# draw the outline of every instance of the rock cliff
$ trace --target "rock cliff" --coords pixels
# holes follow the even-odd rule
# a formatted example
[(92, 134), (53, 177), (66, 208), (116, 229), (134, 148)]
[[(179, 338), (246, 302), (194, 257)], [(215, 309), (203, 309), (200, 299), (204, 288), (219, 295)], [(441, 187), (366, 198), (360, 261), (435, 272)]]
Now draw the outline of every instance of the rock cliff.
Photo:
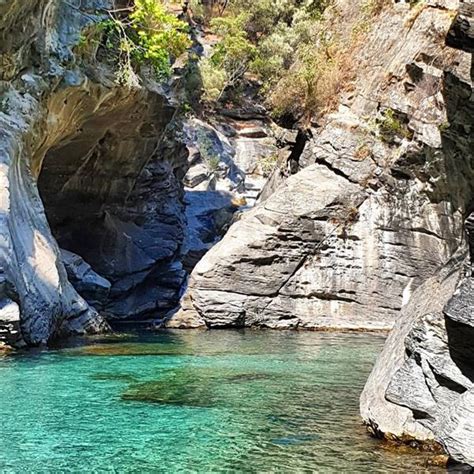
[[(106, 0), (83, 0), (80, 5), (58, 0), (0, 0), (0, 343), (40, 345), (60, 336), (106, 331), (109, 321), (164, 321), (180, 302), (188, 271), (193, 270), (179, 311), (165, 322), (168, 327), (245, 327), (380, 330), (395, 326), (361, 396), (361, 415), (375, 436), (440, 445), (455, 459), (474, 466), (474, 355), (469, 338), (474, 335), (474, 286), (472, 268), (474, 251), (473, 16), (473, 3), (453, 0), (428, 0), (417, 3), (337, 0), (325, 15), (326, 28), (353, 48), (351, 74), (339, 99), (339, 107), (319, 117), (305, 133), (279, 129), (256, 104), (240, 110), (223, 109), (208, 121), (181, 113), (178, 76), (161, 85), (144, 73), (134, 88), (121, 84), (99, 41), (85, 54), (81, 44), (83, 32), (105, 17), (113, 2)], [(282, 165), (267, 180), (269, 158)]]
[[(80, 5), (59, 1), (2, 2), (0, 6), (1, 61), (0, 138), (1, 223), (0, 230), (0, 294), (3, 308), (16, 308), (16, 321), (24, 341), (31, 345), (45, 343), (58, 335), (99, 331), (107, 327), (103, 318), (133, 318), (176, 306), (185, 273), (176, 257), (183, 239), (185, 222), (181, 180), (188, 167), (186, 146), (173, 141), (170, 150), (168, 130), (177, 110), (169, 94), (144, 76), (141, 87), (125, 87), (116, 80), (114, 68), (98, 44), (95, 51), (84, 54), (80, 47), (82, 33), (103, 18), (113, 1), (91, 0)], [(77, 291), (94, 305), (88, 304)]]
[(108, 322), (159, 320), (178, 305), (186, 274), (224, 231), (236, 210), (252, 206), (265, 180), (257, 163), (260, 157), (276, 151), (276, 133), (265, 116), (226, 117), (211, 124), (183, 114), (183, 71), (177, 63), (172, 79), (158, 83), (144, 67), (131, 86), (121, 80), (119, 66), (100, 35), (93, 36), (99, 23), (109, 18), (109, 10), (120, 7), (120, 2), (105, 0), (86, 0), (77, 4), (56, 0), (32, 0), (27, 2), (9, 1), (0, 3), (0, 307), (0, 338), (14, 344), (39, 345), (59, 336), (105, 330)]
[[(467, 242), (446, 265), (417, 289), (389, 337), (361, 397), (361, 413), (371, 432), (377, 436), (403, 441), (415, 439), (427, 444), (440, 444), (455, 460), (474, 466), (474, 433), (473, 392), (474, 360), (471, 341), (474, 329), (474, 290), (472, 269), (474, 241), (472, 232), (473, 214), (466, 219)], [(474, 10), (470, 4), (461, 4), (460, 12), (448, 36), (448, 44), (472, 53), (474, 33)], [(471, 82), (466, 78), (459, 92), (464, 91), (450, 115), (450, 127), (473, 129), (474, 105)], [(465, 152), (472, 169), (474, 145), (471, 131), (469, 147)], [(472, 199), (466, 208), (471, 211)]]
[[(388, 5), (368, 23), (360, 14), (367, 7), (363, 3), (338, 1), (328, 14), (328, 27), (354, 45), (355, 74), (343, 95), (338, 109), (320, 120), (298, 161), (299, 171), (266, 195), (266, 199), (232, 226), (223, 239), (205, 255), (193, 271), (181, 311), (169, 322), (169, 326), (205, 325), (209, 327), (242, 326), (291, 328), (389, 329), (399, 317), (400, 310), (410, 299), (419, 285), (450, 259), (463, 243), (463, 220), (471, 200), (473, 182), (471, 116), (471, 54), (445, 46), (445, 38), (456, 14), (457, 2), (429, 1), (412, 6), (402, 3)], [(353, 40), (362, 29), (362, 40)]]

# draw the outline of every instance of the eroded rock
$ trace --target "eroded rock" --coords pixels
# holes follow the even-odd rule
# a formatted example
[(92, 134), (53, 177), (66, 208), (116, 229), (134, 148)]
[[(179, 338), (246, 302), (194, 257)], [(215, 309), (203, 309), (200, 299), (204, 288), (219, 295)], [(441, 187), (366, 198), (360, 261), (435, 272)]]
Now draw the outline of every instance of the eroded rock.
[(20, 316), (20, 309), (17, 303), (7, 298), (0, 300), (0, 350), (2, 345), (13, 346), (21, 345), (22, 341), (21, 339)]
[(83, 258), (71, 252), (61, 249), (61, 256), (70, 282), (83, 298), (96, 308), (100, 308), (106, 300), (110, 292), (111, 284), (109, 281), (97, 274)]
[[(0, 6), (1, 64), (2, 79), (0, 107), (0, 267), (3, 280), (2, 294), (17, 301), (21, 310), (21, 332), (28, 345), (44, 344), (57, 336), (105, 330), (107, 326), (102, 316), (78, 294), (69, 281), (73, 280), (79, 291), (92, 303), (116, 318), (148, 318), (151, 313), (168, 310), (177, 304), (185, 274), (179, 262), (179, 251), (184, 235), (185, 219), (180, 180), (187, 169), (187, 154), (184, 146), (168, 138), (167, 129), (175, 110), (161, 87), (145, 78), (141, 87), (126, 88), (116, 82), (112, 65), (95, 56), (82, 57), (76, 46), (85, 27), (102, 19), (105, 9), (114, 7), (108, 0), (91, 0), (85, 5), (76, 6), (62, 2), (12, 2)], [(95, 275), (80, 261), (68, 262), (69, 277), (64, 266), (57, 241), (62, 247), (79, 255), (94, 269)], [(112, 284), (109, 292), (106, 279)]]
[(182, 251), (184, 265), (190, 272), (199, 260), (222, 237), (232, 221), (235, 212), (251, 208), (257, 201), (267, 180), (267, 174), (278, 166), (277, 157), (281, 155), (282, 159), (289, 154), (289, 146), (279, 145), (283, 143), (279, 136), (284, 131), (265, 117), (258, 119), (231, 118), (224, 116), (212, 118), (212, 123), (208, 123), (196, 118), (189, 118), (184, 124), (182, 133), (184, 142), (188, 148), (190, 166), (184, 178), (185, 199), (187, 224), (186, 235)]
[[(452, 458), (466, 466), (474, 464), (474, 416), (473, 412), (474, 354), (472, 347), (474, 332), (474, 285), (472, 275), (472, 241), (472, 213), (466, 221), (467, 238), (455, 256), (433, 277), (420, 286), (402, 312), (402, 317), (390, 335), (361, 396), (361, 412), (372, 433), (382, 437), (404, 441), (414, 439), (439, 443)], [(448, 120), (445, 131), (441, 135), (442, 148), (449, 151), (443, 164), (444, 178), (431, 188), (432, 196), (438, 198), (450, 193), (451, 202), (470, 211), (472, 202), (472, 164), (474, 144), (472, 135), (465, 132), (472, 129), (474, 113), (472, 87), (472, 76), (455, 74), (451, 71), (444, 74), (443, 80)], [(467, 10), (462, 8), (446, 41), (451, 45), (470, 52), (470, 47), (465, 42), (466, 29), (461, 35), (459, 29)], [(455, 146), (459, 147), (458, 161), (453, 161)], [(424, 181), (433, 179), (425, 174)]]
[[(470, 54), (445, 49), (443, 36), (433, 37), (432, 30), (447, 33), (453, 17), (443, 8), (432, 6), (421, 7), (415, 18), (409, 6), (400, 4), (385, 10), (357, 54), (358, 68), (353, 90), (344, 96), (338, 110), (327, 116), (321, 127), (312, 130), (313, 138), (307, 142), (296, 167), (307, 167), (286, 180), (280, 176), (271, 180), (272, 195), (233, 224), (221, 242), (208, 253), (193, 271), (186, 297), (199, 317), (210, 326), (255, 326), (302, 328), (390, 329), (416, 288), (451, 258), (463, 241), (463, 215), (472, 196), (472, 144), (469, 121), (471, 115)], [(354, 3), (340, 1), (338, 5), (340, 18), (354, 19)], [(329, 188), (337, 205), (330, 209), (320, 201)], [(300, 203), (308, 203), (308, 215), (303, 221), (298, 209)], [(359, 198), (346, 199), (346, 190), (357, 189)], [(351, 24), (343, 24), (340, 29), (350, 30)]]

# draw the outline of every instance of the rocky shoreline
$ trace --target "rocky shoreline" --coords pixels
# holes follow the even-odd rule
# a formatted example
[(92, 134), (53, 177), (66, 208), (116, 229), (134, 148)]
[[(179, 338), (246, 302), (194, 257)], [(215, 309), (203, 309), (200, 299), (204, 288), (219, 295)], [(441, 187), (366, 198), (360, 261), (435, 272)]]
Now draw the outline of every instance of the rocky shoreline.
[[(210, 117), (184, 110), (183, 71), (177, 66), (168, 84), (158, 83), (143, 71), (140, 87), (125, 87), (116, 81), (114, 69), (99, 48), (87, 58), (79, 46), (83, 30), (101, 21), (114, 1), (88, 0), (80, 8), (61, 1), (15, 0), (0, 4), (0, 344), (20, 347), (44, 345), (63, 337), (104, 332), (114, 323), (150, 321), (155, 328), (260, 328), (335, 331), (387, 331), (394, 327), (361, 397), (361, 415), (374, 436), (439, 444), (456, 461), (474, 466), (474, 354), (470, 342), (474, 334), (473, 231), (474, 173), (473, 10), (471, 1), (428, 0), (416, 5), (396, 2), (381, 9), (370, 24), (359, 24), (365, 2), (340, 0), (324, 16), (329, 29), (349, 43), (362, 28), (364, 40), (354, 45), (355, 76), (338, 98), (338, 106), (316, 118), (304, 131), (277, 126), (251, 90), (241, 108), (224, 108)], [(193, 54), (207, 50), (195, 40)]]

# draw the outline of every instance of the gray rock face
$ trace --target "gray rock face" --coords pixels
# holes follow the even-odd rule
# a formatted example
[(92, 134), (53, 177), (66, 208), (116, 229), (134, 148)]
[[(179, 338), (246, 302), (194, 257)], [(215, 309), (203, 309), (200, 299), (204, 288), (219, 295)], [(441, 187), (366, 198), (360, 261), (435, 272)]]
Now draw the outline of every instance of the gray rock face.
[(224, 235), (232, 220), (235, 212), (251, 208), (259, 197), (266, 182), (267, 176), (278, 164), (278, 156), (283, 160), (289, 153), (292, 142), (280, 138), (284, 131), (267, 118), (256, 119), (230, 118), (223, 115), (212, 118), (212, 125), (196, 118), (189, 118), (184, 125), (182, 133), (182, 141), (187, 145), (189, 157), (189, 169), (184, 178), (185, 199), (187, 224), (182, 252), (184, 266), (190, 271), (208, 250)]
[(104, 303), (107, 299), (110, 291), (111, 286), (110, 282), (93, 271), (89, 264), (83, 260), (80, 256), (61, 248), (61, 257), (66, 270), (69, 281), (79, 293), (86, 301), (97, 309), (101, 308)]
[[(470, 54), (443, 49), (439, 38), (436, 42), (428, 31), (448, 31), (452, 18), (434, 4), (423, 8), (412, 22), (409, 6), (400, 4), (382, 14), (357, 56), (360, 66), (353, 91), (342, 98), (342, 104), (313, 134), (298, 162), (302, 170), (278, 186), (273, 194), (233, 225), (220, 243), (205, 255), (193, 271), (183, 303), (184, 307), (171, 324), (184, 325), (183, 320), (203, 323), (209, 326), (260, 326), (278, 328), (390, 329), (416, 288), (452, 257), (463, 241), (463, 215), (472, 195), (472, 143), (469, 123), (471, 89), (469, 76), (471, 61)], [(338, 3), (340, 18), (354, 18), (354, 3), (342, 1)], [(350, 30), (351, 24), (340, 26)]]
[[(0, 270), (4, 280), (1, 298), (11, 298), (21, 309), (21, 333), (27, 344), (45, 343), (56, 335), (99, 331), (105, 327), (103, 320), (76, 292), (67, 279), (66, 272), (59, 256), (59, 249), (51, 233), (37, 189), (36, 180), (45, 151), (61, 135), (76, 127), (78, 122), (55, 121), (50, 113), (61, 104), (65, 115), (70, 111), (64, 102), (68, 79), (65, 68), (71, 53), (68, 42), (75, 31), (76, 39), (84, 20), (77, 10), (66, 15), (67, 8), (60, 2), (14, 2), (0, 6), (0, 36), (2, 64), (1, 73), (3, 79), (0, 103)], [(51, 82), (25, 66), (32, 63), (31, 55), (42, 52), (38, 57), (44, 72), (49, 69)], [(75, 97), (71, 96), (72, 107), (93, 92), (93, 86), (82, 88), (77, 85)], [(49, 95), (53, 83), (56, 87), (55, 94)], [(50, 134), (42, 135), (46, 130)], [(84, 76), (81, 83), (85, 84)]]
[[(158, 96), (149, 99), (146, 106), (136, 96), (137, 104), (130, 103), (130, 108), (112, 111), (102, 122), (103, 129), (91, 117), (94, 136), (86, 130), (87, 122), (83, 127), (84, 138), (81, 134), (47, 152), (39, 180), (39, 188), (54, 235), (61, 246), (82, 256), (101, 276), (112, 282), (109, 297), (103, 302), (102, 309), (109, 319), (145, 319), (176, 306), (185, 272), (177, 263), (185, 226), (184, 208), (181, 185), (175, 174), (187, 167), (185, 150), (177, 146), (170, 150), (166, 148), (168, 143), (161, 138), (173, 110)], [(129, 114), (137, 114), (131, 128)]]
[(84, 28), (103, 18), (106, 9), (115, 7), (110, 0), (87, 0), (79, 6), (55, 0), (48, 2), (11, 2), (0, 5), (1, 74), (0, 103), (0, 274), (2, 278), (0, 298), (11, 298), (21, 309), (21, 330), (28, 345), (44, 344), (58, 335), (100, 331), (106, 328), (104, 317), (111, 321), (147, 321), (161, 318), (178, 305), (186, 275), (182, 261), (189, 270), (224, 231), (238, 208), (254, 202), (265, 180), (260, 169), (242, 167), (241, 160), (254, 161), (275, 149), (275, 139), (261, 117), (257, 120), (229, 118), (219, 128), (193, 118), (183, 125), (169, 91), (180, 92), (175, 84), (159, 85), (144, 73), (140, 84), (130, 88), (118, 84), (111, 66), (101, 61), (104, 51), (92, 43), (94, 51), (84, 54), (77, 45)]
[[(429, 279), (416, 290), (410, 302), (403, 310), (401, 316), (387, 341), (374, 369), (371, 374), (361, 397), (361, 411), (364, 421), (369, 424), (377, 435), (387, 434), (402, 439), (406, 436), (423, 440), (434, 440), (434, 433), (422, 422), (432, 416), (437, 405), (427, 384), (424, 372), (428, 374), (431, 384), (443, 391), (443, 386), (437, 382), (433, 370), (440, 381), (449, 378), (466, 383), (460, 372), (450, 360), (447, 343), (443, 310), (461, 280), (464, 262), (462, 255), (448, 264), (440, 273)], [(394, 376), (400, 381), (404, 377), (407, 383), (394, 383)], [(395, 401), (405, 400), (405, 403), (390, 402), (389, 397)], [(422, 355), (424, 360), (417, 360), (417, 355)], [(409, 406), (416, 410), (416, 416)], [(390, 386), (390, 396), (386, 393)]]
[[(402, 313), (401, 318), (390, 335), (361, 396), (361, 414), (369, 429), (378, 436), (398, 439), (402, 441), (413, 438), (424, 441), (439, 443), (453, 459), (469, 465), (474, 465), (474, 353), (472, 349), (472, 339), (474, 335), (474, 282), (472, 269), (474, 242), (472, 231), (472, 213), (465, 224), (468, 236), (466, 245), (434, 276), (419, 287)], [(460, 134), (458, 143), (464, 151), (459, 162), (449, 162), (450, 174), (458, 176), (457, 186), (452, 187), (453, 202), (459, 203), (463, 195), (466, 209), (472, 209), (472, 162), (474, 154), (474, 140), (472, 134), (465, 136), (464, 131), (472, 129), (474, 113), (472, 78), (468, 76), (458, 77), (450, 73), (445, 75), (445, 90), (450, 133), (445, 138), (452, 148), (455, 130)], [(465, 6), (457, 17), (448, 36), (448, 44), (472, 52), (472, 38), (466, 44), (466, 35), (470, 28), (459, 30), (460, 23), (466, 25), (465, 20), (470, 5)]]
[(361, 396), (361, 413), (365, 421), (377, 435), (401, 439), (414, 438), (422, 441), (433, 440), (441, 444), (454, 459), (469, 464), (474, 464), (473, 411), (472, 399), (474, 388), (474, 356), (471, 346), (471, 337), (474, 333), (474, 285), (470, 269), (461, 256), (452, 261), (435, 276), (418, 288), (412, 300), (404, 310), (401, 319), (391, 334)]
[[(118, 85), (110, 68), (92, 57), (85, 61), (75, 48), (84, 27), (101, 18), (93, 16), (102, 9), (113, 7), (112, 2), (101, 0), (83, 1), (80, 7), (56, 0), (48, 2), (11, 2), (0, 5), (1, 80), (0, 105), (0, 272), (2, 279), (0, 298), (13, 300), (21, 310), (21, 334), (28, 345), (41, 344), (61, 335), (101, 331), (108, 327), (103, 318), (78, 292), (110, 318), (147, 318), (158, 312), (165, 312), (177, 304), (185, 273), (179, 261), (179, 253), (184, 235), (185, 222), (182, 186), (180, 181), (188, 166), (186, 148), (169, 137), (168, 127), (175, 110), (161, 89), (144, 77), (142, 86), (130, 89)], [(57, 242), (61, 247), (83, 257), (83, 261), (66, 256), (66, 270)]]

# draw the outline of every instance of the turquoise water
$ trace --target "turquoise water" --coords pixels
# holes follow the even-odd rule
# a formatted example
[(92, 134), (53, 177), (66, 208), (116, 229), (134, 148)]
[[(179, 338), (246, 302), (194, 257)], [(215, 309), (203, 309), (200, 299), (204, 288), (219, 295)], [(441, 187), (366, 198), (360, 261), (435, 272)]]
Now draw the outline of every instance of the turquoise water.
[(423, 468), (425, 460), (416, 456), (391, 452), (367, 436), (358, 416), (358, 396), (384, 340), (377, 336), (305, 332), (209, 331), (114, 336), (81, 342), (73, 346), (0, 358), (0, 472), (115, 472), (119, 473), (232, 472), (431, 472)]

